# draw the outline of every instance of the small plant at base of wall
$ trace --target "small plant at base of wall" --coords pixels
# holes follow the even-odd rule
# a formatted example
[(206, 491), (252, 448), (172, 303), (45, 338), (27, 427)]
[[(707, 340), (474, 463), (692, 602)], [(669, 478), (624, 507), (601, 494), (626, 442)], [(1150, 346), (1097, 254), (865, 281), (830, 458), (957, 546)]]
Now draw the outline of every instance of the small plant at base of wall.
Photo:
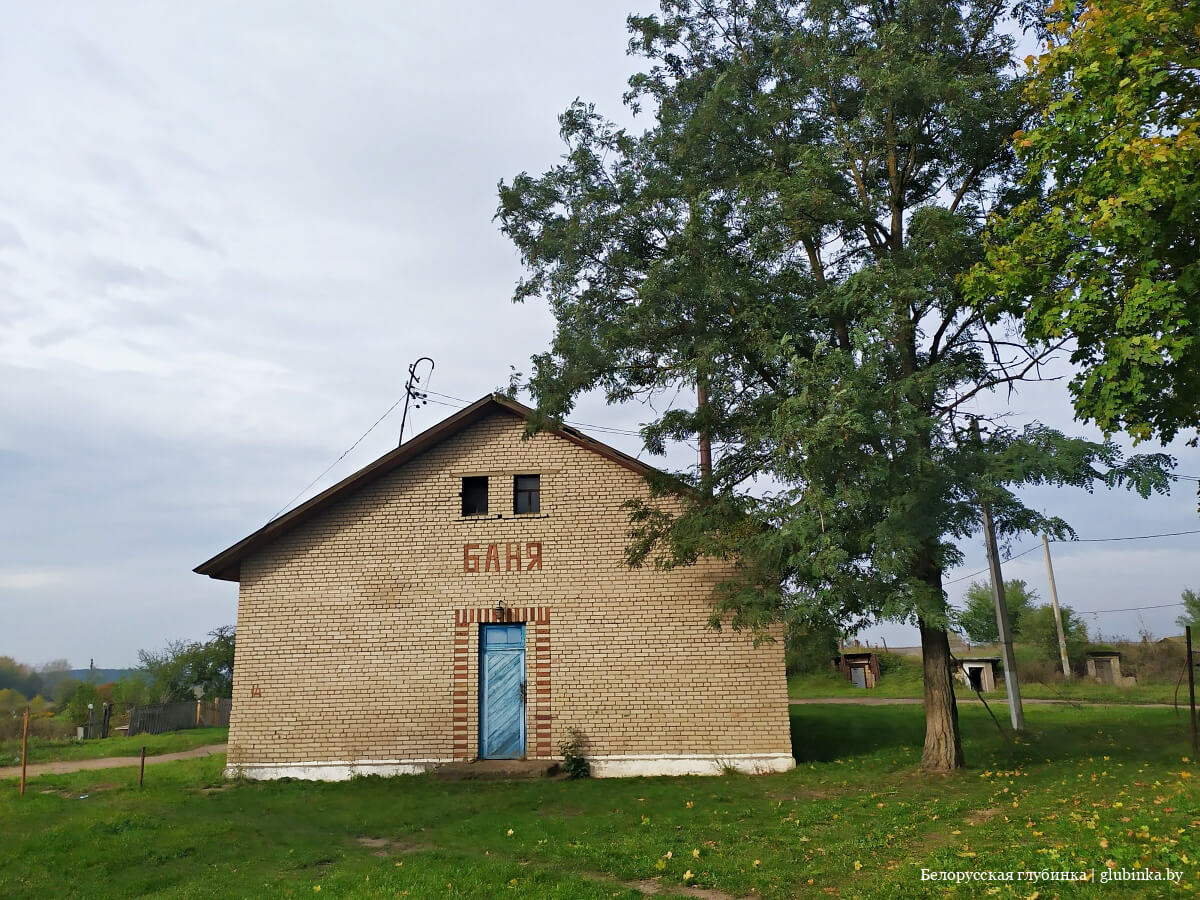
[(584, 754), (586, 739), (582, 732), (576, 728), (572, 728), (568, 733), (568, 737), (559, 743), (559, 750), (563, 758), (562, 770), (568, 779), (588, 778), (591, 773), (590, 763)]

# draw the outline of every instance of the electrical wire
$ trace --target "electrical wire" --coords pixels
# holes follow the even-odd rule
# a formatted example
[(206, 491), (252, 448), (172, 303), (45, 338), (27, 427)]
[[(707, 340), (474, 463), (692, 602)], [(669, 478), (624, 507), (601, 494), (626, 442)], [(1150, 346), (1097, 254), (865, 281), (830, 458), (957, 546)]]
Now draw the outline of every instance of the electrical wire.
[[(348, 455), (381, 423), (404, 401), (402, 396), (345, 451), (268, 519), (266, 525), (275, 520)], [(457, 409), (463, 408), (472, 402), (453, 396), (425, 389), (422, 393), (456, 401), (452, 403), (426, 396), (426, 402)], [(640, 435), (641, 432), (602, 426), (571, 422), (566, 422), (573, 427), (586, 428), (590, 430), (626, 435)]]
[[(276, 519), (348, 455), (381, 423), (388, 417), (403, 400), (403, 395), (345, 451), (267, 520), (267, 524)], [(426, 402), (452, 408), (462, 408), (475, 401), (425, 389)], [(1108, 538), (1079, 538), (1074, 542), (1112, 542), (1128, 540), (1139, 540), (1195, 534), (1200, 534), (1199, 530)], [(564, 421), (568, 426), (601, 432), (624, 435), (640, 436), (640, 431), (569, 421)], [(988, 572), (988, 567), (978, 571), (944, 582), (944, 585), (951, 585)], [(1008, 557), (1002, 562), (1009, 562), (1037, 549), (1036, 545)], [(1172, 479), (1200, 480), (1197, 476), (1183, 475), (1170, 475)], [(1052, 539), (1051, 543), (1063, 543)], [(432, 399), (436, 396), (444, 400)]]
[[(1200, 534), (1200, 529), (1176, 532), (1103, 538), (1078, 538), (1072, 541), (1067, 541), (1056, 539), (1049, 539), (1049, 543), (1061, 543), (1066, 544), (1092, 542), (1115, 542), (1133, 540), (1142, 540), (1166, 537)], [(954, 584), (988, 572), (988, 567), (975, 572), (944, 582), (944, 585)], [(1009, 562), (1037, 549), (1036, 545), (1006, 558), (1001, 562)]]
[(1080, 538), (1073, 541), (1066, 541), (1052, 540), (1051, 543), (1072, 543), (1095, 542), (1113, 542), (1131, 540), (1140, 540), (1176, 536), (1196, 534), (1200, 534), (1200, 529), (1187, 531), (1118, 537), (1104, 538)]
[(382, 422), (396, 409), (404, 399), (403, 395), (381, 416), (345, 451), (273, 515), (267, 521), (266, 525), (275, 520), (285, 511), (300, 497), (305, 493), (340, 462), (352, 451)]
[(1097, 615), (1104, 613), (1138, 611), (1176, 607), (1186, 605), (1182, 602), (1170, 603), (1137, 607), (1102, 610), (1074, 610), (1072, 611), (1080, 614)]
[[(987, 573), (990, 568), (986, 568), (969, 574), (943, 583), (945, 585), (957, 583), (981, 574)], [(1002, 562), (1009, 562), (1038, 549), (1037, 544), (1018, 553), (1009, 556), (1002, 560)]]

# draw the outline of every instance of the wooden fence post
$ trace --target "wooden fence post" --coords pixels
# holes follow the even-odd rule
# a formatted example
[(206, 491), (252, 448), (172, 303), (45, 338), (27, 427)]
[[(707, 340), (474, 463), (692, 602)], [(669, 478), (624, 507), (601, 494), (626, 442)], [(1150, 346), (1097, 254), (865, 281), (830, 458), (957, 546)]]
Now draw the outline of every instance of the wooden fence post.
[(27, 743), (30, 712), (30, 708), (28, 705), (24, 712), (23, 720), (22, 739), (21, 764), (20, 795), (23, 796), (25, 791), (27, 756)]
[(142, 745), (141, 752), (141, 760), (139, 774), (139, 787), (143, 787), (146, 751), (146, 747)]

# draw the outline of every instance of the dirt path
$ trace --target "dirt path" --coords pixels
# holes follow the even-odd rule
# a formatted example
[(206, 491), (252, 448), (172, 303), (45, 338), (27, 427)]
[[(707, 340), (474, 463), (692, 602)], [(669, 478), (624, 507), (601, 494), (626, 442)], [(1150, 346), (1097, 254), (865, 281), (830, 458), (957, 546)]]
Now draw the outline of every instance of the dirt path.
[[(811, 704), (885, 705), (922, 705), (925, 700), (918, 698), (836, 697), (838, 698), (794, 698), (789, 701), (792, 705)], [(1022, 704), (1111, 706), (1145, 708), (1175, 708), (1169, 703), (1128, 703), (1108, 701), (1022, 698)], [(1007, 704), (1006, 698), (987, 698), (990, 704)], [(959, 704), (981, 702), (975, 698), (956, 698)]]
[[(64, 774), (79, 771), (134, 766), (140, 765), (140, 757), (109, 757), (93, 759), (60, 761), (28, 764), (26, 773), (28, 778), (46, 774)], [(172, 761), (204, 757), (212, 754), (225, 752), (227, 745), (223, 743), (207, 745), (185, 751), (146, 756), (146, 764), (149, 765)], [(21, 766), (0, 767), (0, 779), (20, 778)]]

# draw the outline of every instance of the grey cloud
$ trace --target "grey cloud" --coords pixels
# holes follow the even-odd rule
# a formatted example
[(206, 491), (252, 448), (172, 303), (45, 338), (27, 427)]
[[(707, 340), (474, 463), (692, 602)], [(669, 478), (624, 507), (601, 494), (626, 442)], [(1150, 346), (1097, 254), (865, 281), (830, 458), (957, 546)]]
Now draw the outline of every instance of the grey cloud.
[(153, 267), (131, 264), (115, 259), (99, 258), (93, 256), (84, 261), (76, 267), (76, 272), (80, 279), (90, 286), (104, 289), (126, 287), (150, 287), (163, 286), (171, 280), (161, 271)]
[(32, 345), (39, 348), (51, 347), (55, 345), (84, 333), (86, 329), (81, 326), (65, 325), (31, 335), (29, 339)]
[(26, 245), (19, 230), (9, 222), (0, 220), (0, 251), (15, 249), (25, 249)]

